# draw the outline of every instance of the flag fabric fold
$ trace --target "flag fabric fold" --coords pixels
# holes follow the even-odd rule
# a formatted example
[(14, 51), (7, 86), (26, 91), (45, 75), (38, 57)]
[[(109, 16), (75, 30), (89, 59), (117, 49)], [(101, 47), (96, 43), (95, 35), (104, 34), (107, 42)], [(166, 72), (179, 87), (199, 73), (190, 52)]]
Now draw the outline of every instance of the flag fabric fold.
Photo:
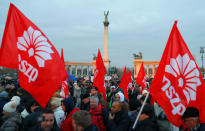
[(129, 100), (128, 93), (128, 87), (131, 86), (132, 86), (131, 72), (129, 70), (128, 74), (127, 71), (126, 66), (125, 66), (121, 80), (120, 84), (119, 85), (120, 88), (123, 89), (123, 92), (126, 99)]
[(66, 76), (66, 79), (62, 81), (61, 86), (61, 94), (63, 99), (65, 99), (68, 95), (69, 93), (67, 80), (69, 76), (66, 70), (64, 58), (63, 52), (63, 48), (61, 48), (61, 60), (65, 68), (65, 72), (63, 72), (67, 74), (61, 74)]
[(185, 111), (187, 107), (194, 107), (198, 109), (200, 114), (200, 122), (205, 123), (205, 99), (204, 94), (205, 96), (204, 82), (202, 76), (198, 67), (185, 42), (184, 41), (177, 27), (177, 22), (175, 22), (172, 29), (166, 46), (163, 54), (157, 71), (153, 80), (150, 88), (150, 92), (155, 101), (163, 108), (166, 114), (169, 121), (176, 126), (180, 127), (183, 123), (181, 117)]
[(19, 72), (19, 82), (20, 86), (30, 93), (42, 107), (46, 107), (47, 104), (50, 98), (53, 94), (59, 87), (59, 85), (62, 81), (62, 80), (66, 78), (65, 73), (65, 69), (61, 60), (59, 54), (55, 48), (48, 39), (42, 31), (18, 10), (13, 4), (10, 4), (9, 10), (2, 40), (0, 52), (0, 66), (8, 68), (17, 69)]
[(144, 66), (142, 61), (142, 64), (141, 64), (139, 72), (137, 76), (136, 80), (135, 84), (136, 83), (141, 86), (141, 92), (140, 90), (141, 95), (146, 86), (146, 80)]

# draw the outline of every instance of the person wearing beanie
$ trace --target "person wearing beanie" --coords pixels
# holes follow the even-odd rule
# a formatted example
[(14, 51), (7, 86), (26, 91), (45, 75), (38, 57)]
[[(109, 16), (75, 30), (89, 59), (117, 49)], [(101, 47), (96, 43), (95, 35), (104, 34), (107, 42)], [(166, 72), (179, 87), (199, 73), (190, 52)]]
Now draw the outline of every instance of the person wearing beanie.
[[(3, 109), (4, 105), (8, 102), (8, 93), (6, 91), (2, 91), (1, 93), (0, 91), (0, 118), (4, 115), (3, 114), (2, 111), (3, 113)], [(0, 125), (2, 125), (2, 120), (0, 119)]]
[(115, 96), (116, 97), (116, 101), (124, 102), (125, 98), (124, 99), (124, 94), (122, 92), (118, 92)]
[(188, 131), (186, 130), (193, 131), (205, 131), (205, 125), (204, 123), (200, 123), (199, 118), (199, 112), (197, 108), (193, 107), (188, 107), (182, 116), (182, 119), (185, 126), (185, 128), (182, 126), (180, 127), (180, 131)]
[(20, 104), (20, 100), (21, 100), (19, 96), (13, 96), (11, 99), (11, 101), (15, 101), (17, 104), (18, 106)]
[(51, 108), (54, 112), (55, 119), (58, 126), (59, 128), (65, 116), (65, 114), (62, 108), (61, 103), (61, 98), (59, 98), (53, 97), (51, 100), (50, 105), (51, 103)]
[(141, 113), (139, 118), (139, 122), (138, 122), (134, 131), (158, 131), (159, 129), (159, 125), (158, 127), (157, 120), (155, 118), (154, 109), (153, 105), (149, 104), (146, 104), (143, 109)]
[(81, 104), (80, 109), (83, 110), (89, 111), (90, 109), (90, 97), (89, 99), (90, 95), (88, 94), (83, 94), (81, 97)]
[(116, 97), (116, 101), (122, 102), (123, 106), (123, 110), (124, 108), (127, 112), (129, 109), (129, 103), (128, 105), (126, 98), (125, 100), (124, 94), (120, 91), (114, 96)]
[(0, 131), (16, 131), (20, 130), (20, 125), (22, 122), (20, 114), (17, 112), (16, 111), (17, 106), (19, 105), (18, 101), (12, 100), (10, 101), (4, 105), (3, 110), (3, 112), (4, 116), (2, 116), (3, 124), (1, 126)]

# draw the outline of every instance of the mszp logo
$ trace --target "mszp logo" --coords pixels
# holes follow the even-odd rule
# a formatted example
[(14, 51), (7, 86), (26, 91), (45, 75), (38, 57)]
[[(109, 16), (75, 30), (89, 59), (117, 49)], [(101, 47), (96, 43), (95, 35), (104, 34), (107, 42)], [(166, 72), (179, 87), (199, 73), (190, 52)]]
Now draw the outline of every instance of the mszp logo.
[(173, 81), (164, 75), (163, 78), (163, 83), (167, 82), (166, 83), (162, 88), (166, 95), (170, 100), (170, 102), (173, 108), (172, 112), (174, 115), (177, 114), (182, 115), (184, 112), (186, 108), (185, 109), (184, 103), (181, 102), (181, 99), (177, 91), (176, 92), (176, 88), (181, 88), (182, 91), (186, 98), (187, 102), (188, 105), (190, 101), (195, 101), (196, 99), (196, 95), (197, 87), (202, 84), (201, 83), (199, 77), (199, 72), (194, 61), (190, 59), (187, 53), (183, 55), (184, 56), (178, 55), (176, 59), (172, 58), (170, 60), (170, 64), (165, 66), (165, 72), (170, 74), (174, 76), (177, 81)]
[[(50, 60), (52, 59), (50, 54), (54, 52), (52, 51), (51, 47), (53, 47), (47, 42), (47, 38), (44, 37), (40, 31), (36, 30), (35, 30), (31, 27), (29, 27), (27, 31), (24, 31), (24, 33), (22, 37), (18, 37), (17, 48), (22, 51), (26, 51), (28, 53), (28, 57), (34, 57), (39, 67), (43, 68), (44, 66), (45, 68), (45, 62), (46, 60)], [(29, 78), (28, 79), (29, 84), (32, 81), (36, 81), (36, 80), (38, 76), (38, 70), (37, 68), (33, 66), (33, 63), (29, 63), (28, 61), (23, 59), (19, 53), (18, 55), (19, 67), (19, 71), (20, 71)]]

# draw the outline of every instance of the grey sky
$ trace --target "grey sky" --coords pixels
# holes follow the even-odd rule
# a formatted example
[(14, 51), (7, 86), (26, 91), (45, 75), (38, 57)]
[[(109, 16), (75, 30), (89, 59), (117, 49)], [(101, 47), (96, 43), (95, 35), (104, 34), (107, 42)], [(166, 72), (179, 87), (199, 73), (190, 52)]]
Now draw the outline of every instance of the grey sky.
[(109, 56), (112, 66), (122, 67), (126, 66), (133, 67), (133, 58), (132, 54), (141, 51), (143, 54), (143, 60), (147, 61), (156, 60), (160, 60), (173, 24), (175, 20), (178, 20), (178, 27), (192, 54), (201, 68), (201, 56), (199, 52), (201, 46), (205, 46), (205, 7), (204, 9), (205, 1), (203, 0), (126, 0), (0, 0), (0, 41), (2, 38), (8, 10), (10, 2), (14, 3), (20, 10), (44, 32), (59, 52), (62, 47), (64, 50), (64, 56), (66, 61), (81, 61), (88, 62), (92, 61), (92, 55), (97, 53), (99, 47), (103, 56), (104, 38), (104, 29), (103, 22), (105, 9), (110, 11), (108, 18), (110, 23), (109, 28)]

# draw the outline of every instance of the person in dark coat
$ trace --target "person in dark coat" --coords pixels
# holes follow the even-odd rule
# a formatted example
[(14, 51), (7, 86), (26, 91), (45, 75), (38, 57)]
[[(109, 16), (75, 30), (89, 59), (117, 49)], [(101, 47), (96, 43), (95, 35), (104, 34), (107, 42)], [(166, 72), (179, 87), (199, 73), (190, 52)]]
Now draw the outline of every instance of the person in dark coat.
[(94, 125), (92, 123), (91, 116), (89, 112), (83, 110), (79, 110), (81, 111), (76, 112), (72, 115), (73, 127), (74, 127), (76, 131), (98, 131), (98, 128)]
[(2, 119), (1, 119), (3, 115), (3, 109), (4, 105), (8, 102), (8, 93), (6, 91), (2, 91), (1, 93), (0, 91), (0, 125), (2, 125)]
[(158, 131), (159, 129), (157, 122), (157, 120), (155, 118), (154, 111), (154, 107), (150, 104), (146, 104), (143, 109), (141, 114), (140, 115), (139, 120), (135, 129), (135, 131)]
[(10, 101), (4, 105), (3, 110), (4, 117), (3, 115), (2, 118), (3, 122), (0, 128), (0, 131), (16, 131), (20, 130), (21, 126), (20, 126), (22, 121), (21, 118), (20, 114), (16, 111), (16, 109), (20, 102), (16, 100), (12, 100)]
[(51, 109), (47, 108), (49, 109), (43, 109), (39, 117), (39, 123), (35, 125), (35, 126), (28, 129), (28, 131), (61, 131), (59, 127), (56, 125), (55, 120), (54, 113)]
[(80, 109), (83, 110), (89, 111), (90, 109), (90, 97), (89, 99), (90, 95), (88, 94), (83, 94), (81, 97), (81, 102)]
[(30, 128), (31, 128), (39, 124), (40, 120), (39, 118), (41, 113), (43, 110), (43, 108), (34, 100), (33, 100), (30, 105), (31, 105), (29, 110), (31, 111), (31, 115), (30, 113), (28, 116), (27, 115), (23, 121), (23, 129), (26, 131)]
[(198, 109), (197, 109), (193, 107), (188, 107), (182, 116), (182, 118), (183, 122), (186, 127), (182, 127), (181, 125), (180, 130), (181, 131), (205, 131), (205, 125), (204, 123), (200, 123), (199, 118), (199, 113)]
[(117, 101), (115, 103), (114, 101), (111, 108), (111, 112), (110, 112), (108, 117), (107, 115), (107, 120), (105, 122), (107, 129), (107, 131), (128, 131), (129, 129), (129, 127), (130, 119), (129, 119), (127, 111), (126, 112), (123, 108), (123, 104), (121, 102)]

